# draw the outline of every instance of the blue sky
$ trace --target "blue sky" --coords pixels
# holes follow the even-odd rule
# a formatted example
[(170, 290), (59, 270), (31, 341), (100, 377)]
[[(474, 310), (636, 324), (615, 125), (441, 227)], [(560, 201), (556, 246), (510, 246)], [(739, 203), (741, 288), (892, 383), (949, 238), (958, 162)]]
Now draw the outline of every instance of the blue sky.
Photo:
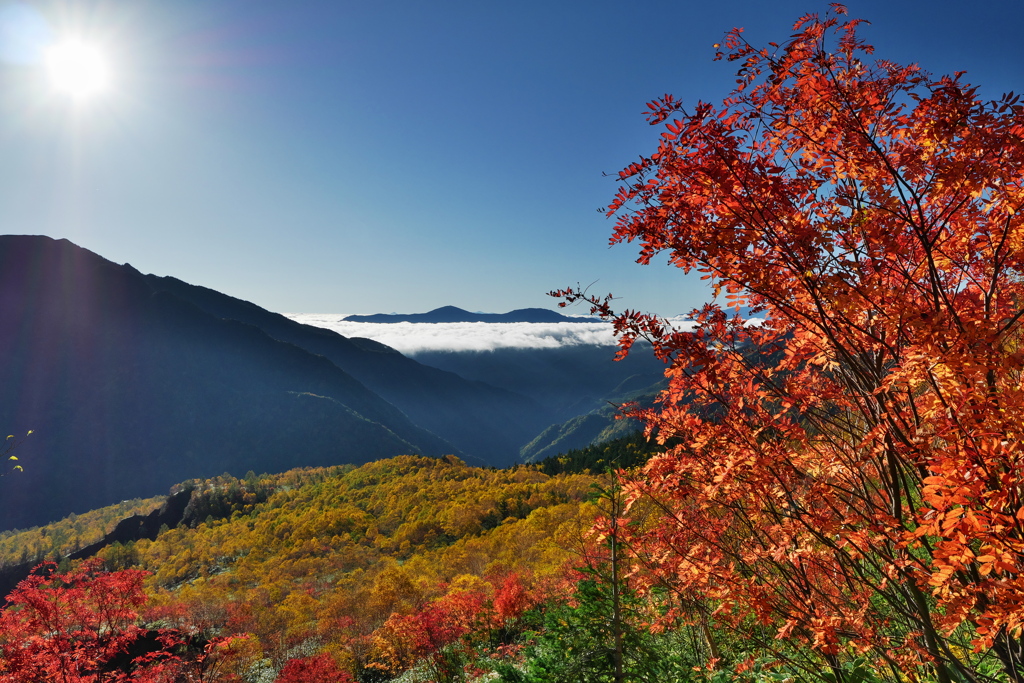
[[(631, 246), (607, 247), (612, 223), (597, 212), (616, 192), (610, 174), (655, 147), (658, 130), (644, 124), (645, 102), (669, 91), (686, 101), (720, 101), (733, 83), (734, 66), (712, 61), (714, 44), (732, 26), (744, 26), (751, 43), (783, 42), (801, 13), (826, 10), (827, 3), (783, 0), (520, 2), (390, 0), (274, 0), (75, 1), (0, 4), (0, 17), (36, 15), (33, 31), (51, 38), (74, 34), (104, 46), (112, 69), (112, 90), (80, 106), (49, 92), (39, 61), (11, 57), (11, 28), (0, 26), (0, 79), (0, 230), (65, 237), (112, 260), (213, 288), (280, 312), (416, 312), (450, 304), (475, 311), (556, 305), (544, 292), (579, 282), (622, 297), (621, 306), (674, 315), (699, 305), (709, 296), (699, 282), (665, 266), (637, 267)], [(884, 58), (917, 63), (936, 74), (964, 70), (986, 98), (1024, 89), (1024, 3), (994, 0), (984, 3), (902, 0), (848, 2), (850, 14), (873, 22), (862, 32)]]

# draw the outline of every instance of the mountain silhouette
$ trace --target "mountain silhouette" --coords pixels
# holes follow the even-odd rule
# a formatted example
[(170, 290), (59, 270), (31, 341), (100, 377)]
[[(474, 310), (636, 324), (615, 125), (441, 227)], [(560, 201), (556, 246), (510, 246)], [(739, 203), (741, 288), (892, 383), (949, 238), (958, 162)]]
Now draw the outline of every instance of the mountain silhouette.
[(354, 315), (347, 316), (344, 320), (349, 322), (388, 323), (410, 322), (417, 323), (464, 323), (477, 322), (500, 323), (574, 323), (597, 322), (596, 319), (569, 317), (547, 309), (535, 308), (518, 309), (507, 313), (498, 314), (488, 313), (473, 313), (454, 306), (445, 306), (425, 313), (415, 314), (388, 314)]

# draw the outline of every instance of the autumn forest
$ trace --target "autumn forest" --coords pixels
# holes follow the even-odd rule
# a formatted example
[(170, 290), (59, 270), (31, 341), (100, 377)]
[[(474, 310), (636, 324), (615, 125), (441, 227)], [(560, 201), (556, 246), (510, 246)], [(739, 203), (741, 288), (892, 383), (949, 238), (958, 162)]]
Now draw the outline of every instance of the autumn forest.
[[(0, 681), (356, 681), (653, 682), (670, 681), (1021, 683), (1024, 679), (1024, 352), (1020, 327), (1024, 312), (1024, 107), (1013, 92), (987, 102), (958, 74), (938, 76), (875, 56), (842, 5), (800, 18), (786, 42), (751, 45), (738, 28), (726, 35), (715, 57), (736, 68), (735, 88), (722, 103), (686, 102), (669, 93), (647, 105), (648, 120), (661, 133), (655, 149), (624, 169), (606, 214), (615, 221), (612, 242), (636, 245), (641, 266), (660, 258), (705, 278), (717, 302), (692, 312), (693, 328), (680, 329), (659, 316), (615, 307), (615, 299), (578, 287), (551, 293), (564, 305), (580, 304), (615, 324), (621, 354), (653, 354), (665, 363), (667, 386), (654, 405), (622, 404), (621, 415), (643, 425), (643, 432), (507, 469), (471, 466), (459, 458), (404, 455), (364, 463), (182, 481), (168, 498), (134, 500), (28, 530), (0, 534), (0, 567), (39, 565), (11, 591), (0, 617)], [(178, 494), (187, 505), (174, 523), (123, 542), (108, 538), (118, 520), (150, 514)]]

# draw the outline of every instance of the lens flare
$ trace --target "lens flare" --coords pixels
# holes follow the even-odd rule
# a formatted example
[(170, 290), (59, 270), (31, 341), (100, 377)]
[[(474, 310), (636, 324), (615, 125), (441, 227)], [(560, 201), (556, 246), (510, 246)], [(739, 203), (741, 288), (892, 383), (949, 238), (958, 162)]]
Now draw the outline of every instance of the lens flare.
[(51, 83), (56, 90), (76, 100), (87, 100), (106, 90), (110, 84), (110, 73), (109, 66), (101, 50), (95, 45), (79, 41), (69, 41), (54, 45), (46, 51), (46, 63)]

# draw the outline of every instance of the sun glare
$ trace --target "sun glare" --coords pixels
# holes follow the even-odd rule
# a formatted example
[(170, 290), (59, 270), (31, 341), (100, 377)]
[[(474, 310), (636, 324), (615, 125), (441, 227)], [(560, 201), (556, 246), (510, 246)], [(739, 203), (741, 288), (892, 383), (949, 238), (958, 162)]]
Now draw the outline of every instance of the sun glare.
[(102, 52), (97, 46), (79, 41), (68, 41), (51, 46), (46, 52), (46, 62), (52, 86), (59, 92), (77, 101), (88, 100), (105, 91), (110, 86), (110, 73), (109, 66)]

